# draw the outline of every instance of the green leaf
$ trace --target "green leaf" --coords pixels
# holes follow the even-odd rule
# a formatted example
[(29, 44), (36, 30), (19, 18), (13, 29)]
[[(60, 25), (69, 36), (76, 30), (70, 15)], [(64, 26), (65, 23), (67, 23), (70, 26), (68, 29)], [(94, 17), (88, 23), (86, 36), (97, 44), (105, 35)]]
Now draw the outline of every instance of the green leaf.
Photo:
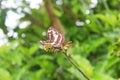
[(0, 46), (0, 55), (4, 55), (6, 53), (10, 50), (10, 48), (7, 44), (3, 44), (5, 45)]
[[(74, 60), (74, 63), (76, 60), (76, 62), (79, 67), (86, 75), (91, 76), (93, 73), (93, 69), (94, 67), (90, 64), (89, 60), (88, 60), (84, 58), (79, 55), (75, 55), (73, 56), (72, 56)], [(89, 67), (88, 68), (88, 66), (89, 66)]]
[(54, 8), (54, 12), (56, 16), (60, 17), (62, 14), (61, 12), (55, 9)]
[(35, 53), (39, 48), (40, 44), (35, 44), (29, 49), (29, 53), (30, 55)]
[(0, 80), (12, 80), (12, 78), (9, 72), (6, 70), (2, 68), (0, 68)]
[(111, 68), (113, 66), (118, 62), (119, 62), (119, 58), (117, 58), (113, 56), (110, 55), (108, 56), (107, 65), (105, 66), (105, 70), (107, 70)]
[(113, 25), (115, 25), (117, 22), (117, 17), (115, 15), (111, 14), (101, 15), (103, 14), (96, 14), (95, 16), (100, 19), (106, 23)]
[(93, 80), (117, 80), (105, 74), (96, 74), (95, 73), (94, 78)]
[(105, 43), (108, 39), (105, 37), (100, 37), (96, 38), (92, 37), (94, 38), (89, 39), (82, 43), (82, 45), (80, 47), (80, 52), (85, 54), (82, 55), (87, 56), (88, 56), (88, 54), (92, 51), (96, 50), (97, 48), (98, 47)]

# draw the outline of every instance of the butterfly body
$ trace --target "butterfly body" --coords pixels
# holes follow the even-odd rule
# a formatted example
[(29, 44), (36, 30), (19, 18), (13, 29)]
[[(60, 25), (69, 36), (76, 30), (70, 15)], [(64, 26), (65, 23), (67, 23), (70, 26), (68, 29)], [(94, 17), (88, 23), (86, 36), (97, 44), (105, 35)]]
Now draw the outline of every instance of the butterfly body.
[[(69, 41), (69, 42), (65, 43), (65, 38), (64, 38), (64, 35), (61, 33), (59, 31), (52, 27), (49, 27), (47, 33), (48, 34), (48, 40), (44, 41), (43, 40), (40, 40), (40, 42), (42, 45), (44, 45), (44, 49), (46, 52), (54, 52), (54, 53), (60, 52), (61, 51), (62, 53), (65, 53), (69, 47), (71, 46), (72, 43)], [(65, 43), (65, 44), (64, 44)]]

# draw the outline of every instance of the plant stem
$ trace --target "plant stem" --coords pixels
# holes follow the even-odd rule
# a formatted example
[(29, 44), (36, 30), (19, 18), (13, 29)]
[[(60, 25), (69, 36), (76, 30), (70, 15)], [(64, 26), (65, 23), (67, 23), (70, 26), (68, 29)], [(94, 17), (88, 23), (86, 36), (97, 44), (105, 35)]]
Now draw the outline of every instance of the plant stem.
[(90, 80), (83, 72), (73, 61), (71, 56), (66, 54), (65, 52), (65, 55), (67, 59), (78, 71), (88, 80)]

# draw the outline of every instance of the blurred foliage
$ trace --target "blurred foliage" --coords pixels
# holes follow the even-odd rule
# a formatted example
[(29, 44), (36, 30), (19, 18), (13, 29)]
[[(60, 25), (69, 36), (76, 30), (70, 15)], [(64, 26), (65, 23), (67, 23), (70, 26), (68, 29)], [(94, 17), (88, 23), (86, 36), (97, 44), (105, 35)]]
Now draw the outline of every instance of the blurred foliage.
[[(119, 59), (120, 55), (120, 5), (120, 0), (98, 0), (98, 4), (93, 8), (90, 8), (91, 2), (91, 0), (53, 0), (52, 2), (55, 10), (54, 11), (56, 15), (57, 16), (58, 16), (60, 20), (63, 25), (66, 32), (66, 40), (72, 40), (73, 42), (73, 46), (68, 51), (68, 52), (73, 58), (75, 63), (77, 63), (84, 73), (93, 80), (119, 80), (120, 78), (120, 63)], [(46, 36), (41, 35), (46, 31), (50, 24), (50, 21), (47, 13), (45, 9), (43, 4), (39, 5), (39, 9), (31, 8), (30, 3), (26, 1), (28, 0), (23, 0), (21, 1), (22, 5), (12, 8), (8, 8), (1, 5), (0, 16), (0, 29), (2, 29), (8, 40), (8, 44), (3, 44), (0, 48), (0, 80), (85, 80), (85, 78), (68, 62), (63, 54), (59, 54), (47, 53), (42, 49), (40, 47), (42, 46), (38, 43), (40, 39), (46, 39)], [(18, 33), (18, 38), (14, 38), (13, 36), (9, 36), (7, 35), (9, 31), (8, 26), (6, 26), (5, 22), (7, 18), (7, 13), (8, 11), (12, 11), (17, 14), (21, 14), (24, 16), (19, 19), (19, 23), (18, 24), (13, 30), (13, 31)], [(19, 25), (26, 21), (28, 21), (31, 23), (24, 28), (20, 28)], [(57, 1), (62, 1), (62, 5), (58, 4), (57, 5)], [(1, 0), (0, 2), (1, 4), (8, 0)], [(42, 25), (38, 26), (39, 23), (42, 23)], [(17, 5), (17, 0), (16, 1), (14, 0)], [(36, 21), (37, 19), (38, 23), (36, 23), (35, 19)], [(83, 23), (83, 25), (80, 24)]]

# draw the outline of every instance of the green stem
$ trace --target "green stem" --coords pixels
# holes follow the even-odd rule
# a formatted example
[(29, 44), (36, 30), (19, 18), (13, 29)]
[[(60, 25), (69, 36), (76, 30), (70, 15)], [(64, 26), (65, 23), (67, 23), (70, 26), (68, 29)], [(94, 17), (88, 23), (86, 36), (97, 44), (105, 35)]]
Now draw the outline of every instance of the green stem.
[(65, 52), (65, 55), (67, 59), (78, 71), (88, 80), (90, 80), (83, 72), (73, 61), (71, 56), (66, 54)]

